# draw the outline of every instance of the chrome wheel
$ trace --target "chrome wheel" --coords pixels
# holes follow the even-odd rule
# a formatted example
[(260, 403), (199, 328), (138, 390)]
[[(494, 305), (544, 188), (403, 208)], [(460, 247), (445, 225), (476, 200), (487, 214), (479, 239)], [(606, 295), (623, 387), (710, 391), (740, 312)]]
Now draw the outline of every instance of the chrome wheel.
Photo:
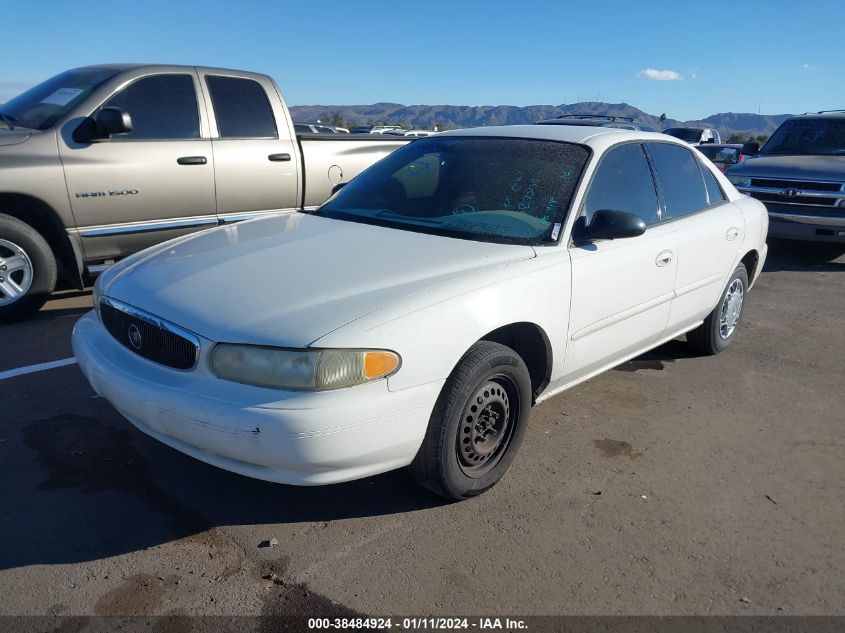
[(508, 448), (514, 430), (519, 409), (519, 400), (518, 391), (509, 378), (500, 375), (492, 378), (481, 385), (469, 400), (463, 411), (458, 434), (456, 448), (459, 466), (465, 475), (475, 478), (479, 478), (494, 468)]
[(31, 287), (33, 279), (33, 267), (29, 257), (23, 249), (8, 240), (0, 239), (0, 306), (10, 305), (25, 296)]
[(730, 338), (733, 333), (740, 318), (744, 296), (744, 286), (741, 279), (734, 279), (728, 288), (722, 303), (720, 314), (720, 335), (723, 340)]

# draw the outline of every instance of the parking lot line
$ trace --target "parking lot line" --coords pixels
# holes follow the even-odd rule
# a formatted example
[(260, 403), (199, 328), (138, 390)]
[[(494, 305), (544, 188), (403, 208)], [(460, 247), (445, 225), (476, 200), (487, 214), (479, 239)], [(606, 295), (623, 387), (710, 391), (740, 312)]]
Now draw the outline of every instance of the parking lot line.
[(36, 364), (0, 372), (0, 380), (3, 380), (27, 374), (43, 371), (78, 363), (75, 357), (65, 359), (54, 361)]

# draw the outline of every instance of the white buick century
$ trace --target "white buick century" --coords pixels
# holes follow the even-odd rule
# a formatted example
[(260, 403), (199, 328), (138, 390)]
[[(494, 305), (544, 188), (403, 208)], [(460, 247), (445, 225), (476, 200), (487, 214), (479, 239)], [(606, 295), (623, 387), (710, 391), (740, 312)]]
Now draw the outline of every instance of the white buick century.
[(141, 431), (193, 457), (243, 475), (290, 484), (315, 485), (355, 479), (406, 466), (419, 483), (445, 498), (463, 499), (486, 491), (504, 475), (523, 439), (532, 405), (686, 332), (687, 341), (708, 355), (725, 350), (735, 337), (745, 299), (766, 258), (767, 215), (762, 203), (738, 193), (713, 165), (681, 141), (659, 134), (577, 126), (513, 126), (454, 131), (417, 141), (393, 153), (347, 184), (319, 209), (226, 226), (165, 243), (121, 261), (102, 275), (95, 288), (95, 310), (80, 320), (73, 334), (74, 353), (94, 389)]

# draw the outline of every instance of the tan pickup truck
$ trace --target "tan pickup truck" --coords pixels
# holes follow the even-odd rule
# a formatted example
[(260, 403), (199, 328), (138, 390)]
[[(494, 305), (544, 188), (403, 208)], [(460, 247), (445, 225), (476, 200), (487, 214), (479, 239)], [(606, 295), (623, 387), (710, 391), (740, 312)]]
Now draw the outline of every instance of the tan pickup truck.
[(81, 289), (84, 275), (95, 275), (119, 259), (153, 244), (193, 231), (263, 215), (312, 208), (327, 200), (336, 184), (344, 183), (409, 140), (379, 135), (296, 135), (287, 106), (275, 82), (266, 75), (215, 68), (151, 65), (104, 65), (80, 68), (61, 73), (0, 106), (0, 322), (23, 317), (39, 309), (54, 290), (58, 277)]

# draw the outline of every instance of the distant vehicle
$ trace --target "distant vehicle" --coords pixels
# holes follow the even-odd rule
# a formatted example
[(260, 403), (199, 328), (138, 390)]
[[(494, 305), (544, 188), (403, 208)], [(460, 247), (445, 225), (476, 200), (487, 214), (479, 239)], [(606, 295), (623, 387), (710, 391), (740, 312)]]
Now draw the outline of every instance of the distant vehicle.
[(335, 134), (339, 132), (336, 128), (322, 124), (311, 124), (295, 123), (294, 126), (296, 133), (301, 134)]
[[(686, 332), (687, 342), (707, 355), (724, 351), (735, 339), (749, 291), (766, 262), (766, 210), (761, 203), (741, 194), (702, 156), (680, 140), (657, 134), (587, 127), (530, 125), (476, 128), (413, 141), (363, 172), (313, 213), (288, 214), (203, 232), (129, 258), (103, 274), (94, 288), (93, 310), (76, 323), (72, 339), (75, 357), (94, 390), (140, 431), (199, 460), (250, 477), (289, 484), (322, 485), (367, 477), (405, 466), (422, 486), (450, 500), (468, 499), (490, 489), (506, 473), (526, 433), (532, 406)], [(548, 478), (538, 477), (533, 485), (539, 494), (547, 494)]]
[(361, 126), (357, 126), (350, 128), (349, 132), (352, 134), (369, 134), (373, 127), (374, 126), (368, 125), (363, 125)]
[(650, 132), (656, 132), (655, 128), (644, 123), (636, 121), (630, 117), (625, 117), (608, 115), (586, 114), (565, 114), (552, 119), (543, 120), (535, 123), (541, 125), (573, 125), (605, 127)]
[(747, 143), (743, 151), (750, 157), (727, 170), (727, 178), (742, 192), (762, 201), (767, 207), (770, 219), (769, 236), (802, 240), (845, 242), (845, 110), (813, 112), (790, 118), (783, 122), (759, 151), (756, 143)]
[(430, 136), (436, 134), (436, 132), (429, 130), (415, 129), (405, 131), (403, 135), (406, 137), (425, 137)]
[(674, 137), (684, 141), (692, 145), (711, 144), (720, 144), (722, 143), (719, 131), (711, 128), (679, 127), (674, 127), (663, 130), (663, 133)]
[(275, 82), (265, 75), (226, 69), (168, 65), (99, 65), (70, 70), (53, 77), (3, 104), (0, 117), (0, 322), (24, 317), (40, 308), (54, 290), (58, 279), (82, 290), (84, 275), (96, 275), (118, 260), (149, 246), (209, 227), (316, 206), (327, 200), (336, 184), (349, 179), (412, 139), (389, 137), (344, 137), (341, 144), (291, 126), (287, 106)]
[(382, 134), (388, 131), (397, 130), (403, 130), (402, 126), (390, 125), (376, 125), (371, 128), (369, 133), (374, 134)]
[(401, 128), (396, 129), (391, 129), (385, 130), (381, 132), (370, 132), (374, 134), (378, 133), (387, 136), (405, 136), (405, 130)]
[(697, 149), (716, 165), (717, 168), (724, 173), (730, 167), (743, 161), (746, 157), (742, 152), (744, 146), (741, 144), (706, 144), (697, 146)]

